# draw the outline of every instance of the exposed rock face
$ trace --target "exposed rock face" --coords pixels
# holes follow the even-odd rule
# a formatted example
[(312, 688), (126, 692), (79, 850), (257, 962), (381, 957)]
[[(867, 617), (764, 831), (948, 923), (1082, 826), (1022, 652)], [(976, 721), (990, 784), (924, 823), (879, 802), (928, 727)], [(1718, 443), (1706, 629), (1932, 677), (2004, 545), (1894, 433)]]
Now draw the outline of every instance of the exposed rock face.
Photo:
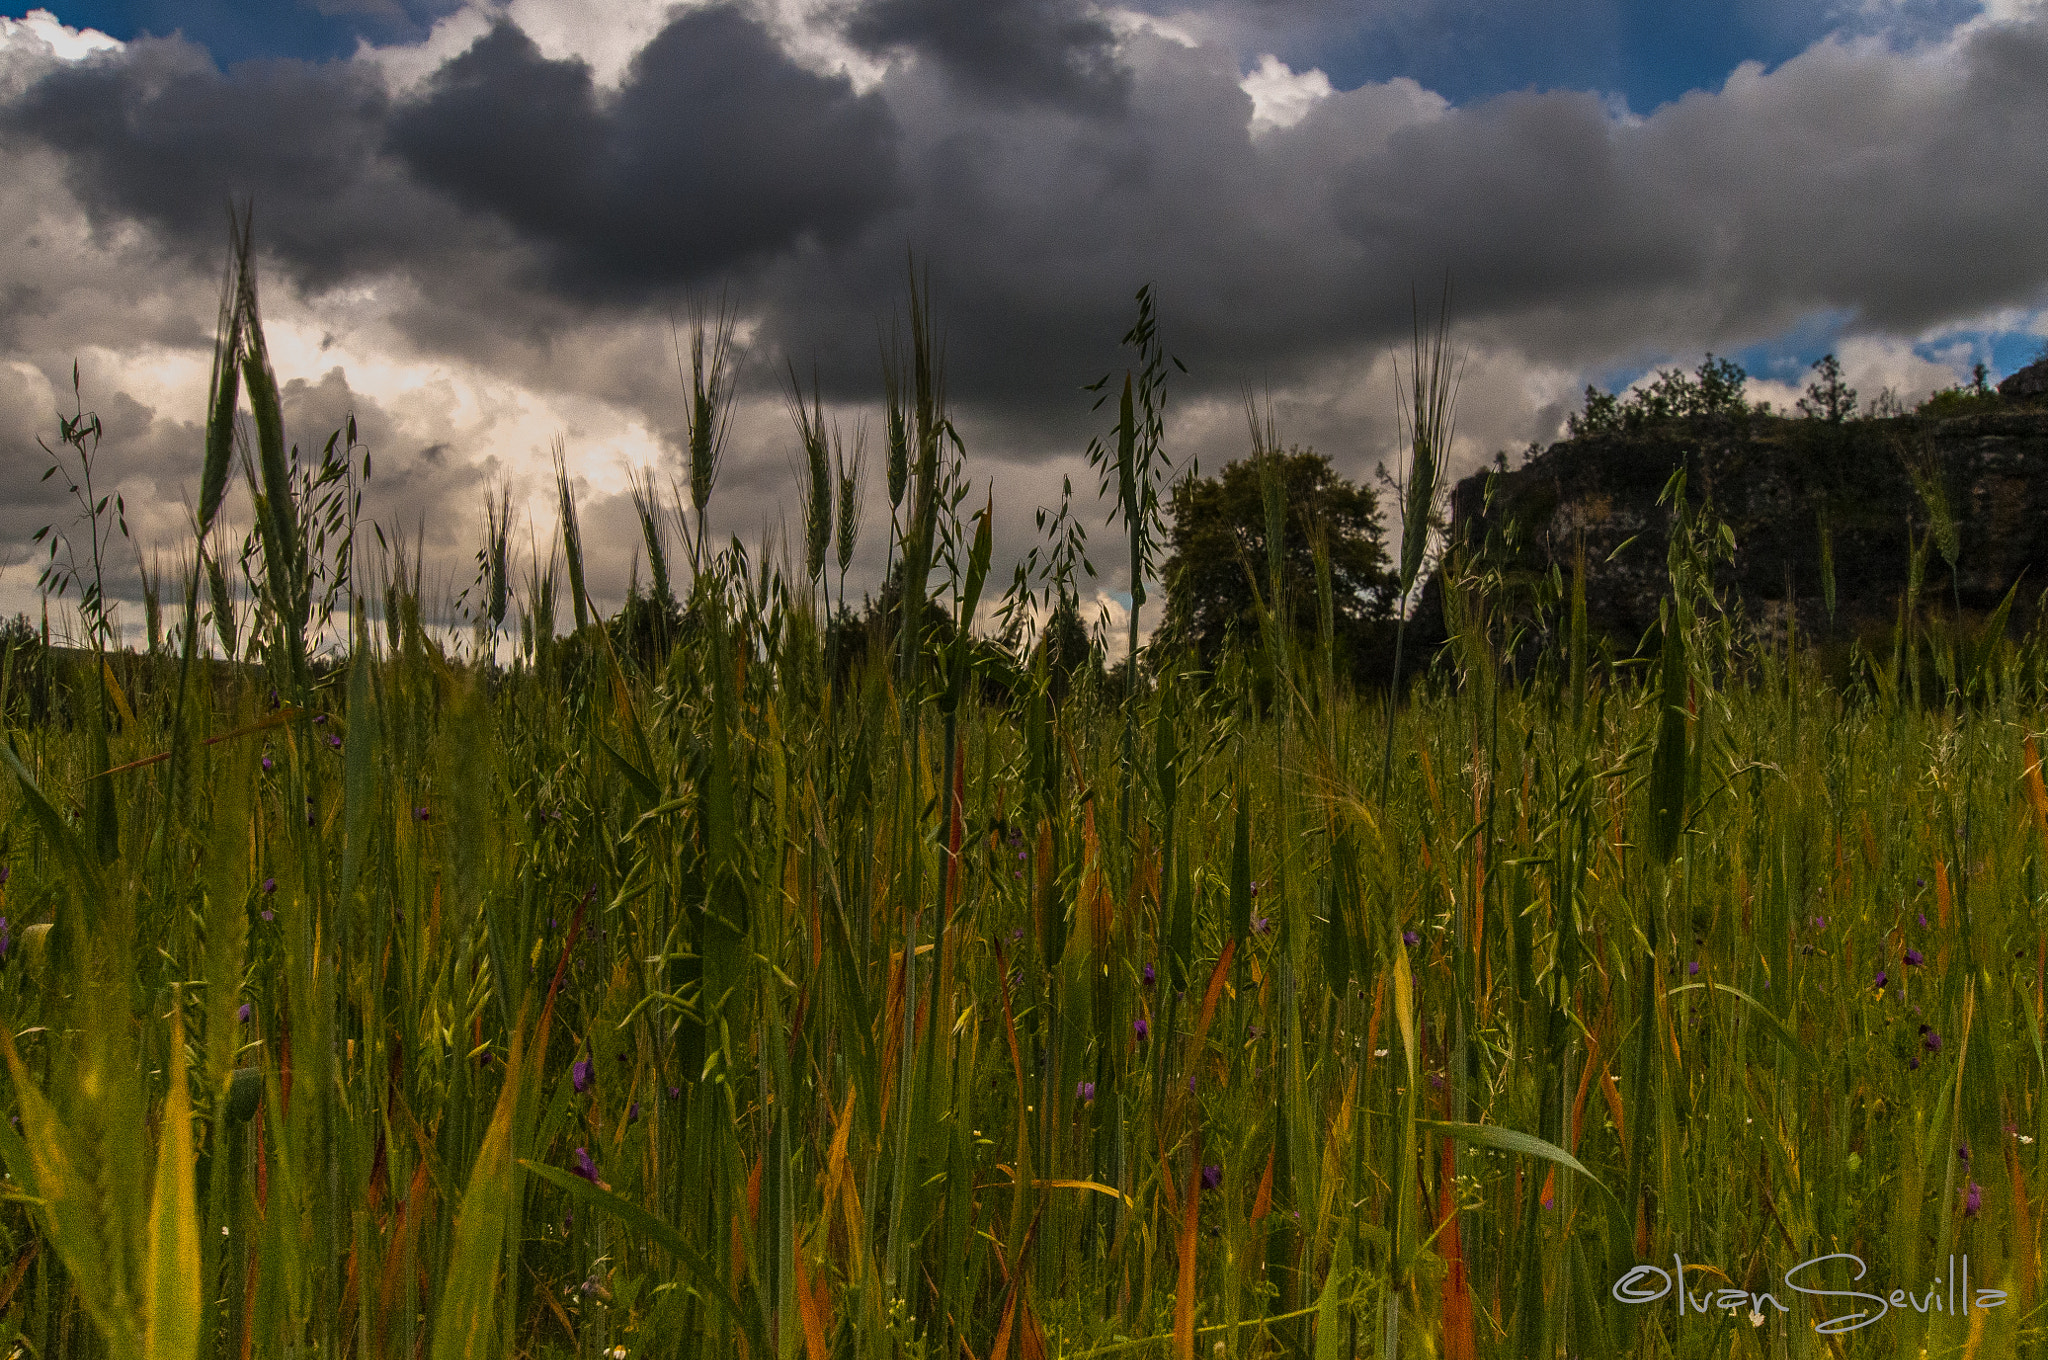
[[(1516, 470), (1497, 474), (1490, 510), (1486, 505), (1486, 473), (1465, 479), (1453, 492), (1454, 531), (1476, 545), (1513, 527), (1514, 546), (1493, 557), (1513, 581), (1561, 568), (1568, 580), (1581, 536), (1587, 561), (1588, 623), (1625, 654), (1654, 626), (1665, 587), (1670, 510), (1657, 497), (1676, 468), (1687, 467), (1687, 499), (1696, 507), (1706, 500), (1735, 536), (1736, 554), (1715, 583), (1761, 635), (1779, 635), (1793, 616), (1802, 634), (1842, 637), (1889, 628), (1907, 585), (1910, 546), (1929, 530), (1930, 517), (1908, 467), (1933, 467), (1955, 519), (1958, 552), (1954, 584), (1937, 548), (1929, 547), (1922, 599), (1929, 608), (1958, 597), (1965, 614), (1989, 612), (2022, 575), (2028, 583), (2015, 603), (2015, 625), (2032, 620), (2036, 597), (2048, 584), (2048, 410), (1998, 402), (1984, 412), (1938, 421), (1912, 416), (1841, 423), (1762, 416), (1667, 422), (1646, 432), (1587, 436), (1560, 442)], [(1824, 605), (1819, 524), (1824, 510), (1830, 526), (1837, 597), (1832, 623)]]
[(1998, 384), (1998, 392), (2004, 400), (2015, 403), (2048, 401), (2048, 356), (2012, 374)]

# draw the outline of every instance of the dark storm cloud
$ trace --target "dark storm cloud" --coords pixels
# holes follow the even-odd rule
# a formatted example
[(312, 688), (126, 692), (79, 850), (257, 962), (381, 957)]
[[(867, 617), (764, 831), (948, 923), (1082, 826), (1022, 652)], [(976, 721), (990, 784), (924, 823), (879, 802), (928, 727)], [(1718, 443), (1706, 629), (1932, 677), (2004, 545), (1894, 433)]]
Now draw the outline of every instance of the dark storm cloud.
[(179, 39), (151, 39), (75, 64), (57, 65), (0, 115), (0, 128), (42, 142), (68, 157), (68, 185), (98, 226), (126, 219), (143, 222), (190, 260), (214, 262), (222, 256), (228, 198), (253, 195), (260, 206), (262, 240), (307, 287), (323, 287), (390, 266), (451, 225), (454, 214), (417, 189), (377, 151), (390, 104), (375, 69), (351, 63), (250, 62), (223, 76), (203, 50)]
[[(1593, 94), (1517, 93), (1458, 108), (1405, 81), (1373, 85), (1321, 100), (1298, 125), (1254, 137), (1231, 54), (1139, 37), (1124, 52), (1134, 74), (1128, 117), (1093, 122), (976, 105), (909, 71), (888, 87), (908, 129), (906, 159), (919, 193), (902, 229), (937, 278), (953, 397), (1004, 411), (1019, 441), (1070, 446), (1087, 422), (1050, 413), (1074, 407), (1073, 387), (1108, 368), (1140, 282), (1156, 285), (1166, 343), (1195, 369), (1182, 391), (1230, 395), (1242, 384), (1286, 386), (1407, 339), (1411, 284), (1430, 294), (1448, 269), (1467, 336), (1541, 364), (1589, 368), (1758, 343), (1819, 312), (1843, 315), (1851, 332), (1912, 335), (1998, 307), (2048, 304), (2048, 243), (2031, 208), (2048, 195), (2048, 23), (2038, 22), (1982, 28), (1946, 52), (1903, 53), (1878, 44), (1822, 43), (1771, 73), (1748, 67), (1713, 94), (1694, 94), (1645, 118), (1622, 117)], [(795, 351), (848, 355), (847, 387), (872, 386), (873, 317), (903, 295), (902, 251), (878, 235), (872, 248), (788, 264), (765, 333)]]
[(546, 249), (563, 284), (625, 290), (700, 280), (812, 239), (827, 246), (844, 244), (900, 195), (892, 121), (879, 98), (855, 96), (845, 80), (816, 75), (792, 63), (758, 22), (732, 8), (682, 13), (636, 56), (616, 97), (600, 100), (589, 68), (581, 62), (548, 60), (519, 29), (503, 23), (435, 75), (426, 98), (401, 110), (391, 127), (390, 145), (421, 179), (469, 206), (498, 216)]
[(316, 290), (395, 268), (454, 290), (536, 253), (546, 262), (546, 282), (586, 302), (709, 278), (808, 241), (843, 245), (900, 195), (894, 128), (883, 102), (792, 63), (755, 19), (724, 7), (682, 13), (637, 55), (619, 92), (600, 97), (585, 64), (546, 60), (520, 30), (503, 23), (437, 74), (421, 101), (396, 106), (370, 63), (249, 62), (223, 75), (202, 50), (178, 39), (137, 41), (124, 51), (53, 68), (3, 113), (0, 128), (63, 152), (72, 191), (98, 224), (140, 220), (195, 262), (218, 259), (229, 195), (255, 197), (261, 243), (305, 287)]
[(904, 48), (940, 64), (967, 94), (1068, 104), (1099, 111), (1118, 107), (1128, 88), (1128, 73), (1116, 59), (1114, 31), (1085, 0), (867, 0), (851, 14), (845, 31), (855, 43), (875, 54)]

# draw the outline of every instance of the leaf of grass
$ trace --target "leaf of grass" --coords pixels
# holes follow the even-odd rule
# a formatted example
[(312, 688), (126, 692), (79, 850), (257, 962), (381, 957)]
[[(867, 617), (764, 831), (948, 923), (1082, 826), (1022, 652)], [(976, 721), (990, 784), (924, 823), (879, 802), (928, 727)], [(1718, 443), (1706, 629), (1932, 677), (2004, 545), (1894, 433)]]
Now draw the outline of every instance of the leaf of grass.
[(1729, 993), (1753, 1009), (1768, 1033), (1782, 1045), (1793, 1058), (1810, 1071), (1818, 1071), (1820, 1065), (1810, 1052), (1773, 1012), (1759, 1001), (1738, 988), (1722, 983), (1689, 983), (1672, 988), (1666, 993), (1667, 997), (1695, 989), (1705, 989), (1712, 993)]
[(492, 1354), (496, 1342), (491, 1323), (498, 1290), (498, 1265), (512, 1204), (512, 1127), (522, 1072), (520, 1043), (515, 1039), (504, 1085), (474, 1165), (455, 1220), (454, 1239), (433, 1334), (431, 1360), (479, 1360)]
[(191, 1127), (192, 1119), (180, 1009), (174, 1000), (169, 1048), (169, 1091), (163, 1112), (147, 1241), (143, 1339), (144, 1353), (153, 1360), (194, 1360), (198, 1353), (201, 1308), (199, 1236)]
[(1433, 1130), (1455, 1140), (1496, 1150), (1546, 1159), (1577, 1173), (1612, 1199), (1612, 1192), (1580, 1162), (1563, 1148), (1531, 1134), (1497, 1125), (1417, 1119), (1416, 1126)]
[(743, 1309), (720, 1284), (709, 1262), (686, 1242), (676, 1229), (634, 1203), (555, 1167), (524, 1159), (518, 1163), (522, 1168), (653, 1240), (672, 1255), (690, 1279), (692, 1288), (746, 1332), (754, 1355), (771, 1355), (766, 1343), (765, 1329), (757, 1307)]

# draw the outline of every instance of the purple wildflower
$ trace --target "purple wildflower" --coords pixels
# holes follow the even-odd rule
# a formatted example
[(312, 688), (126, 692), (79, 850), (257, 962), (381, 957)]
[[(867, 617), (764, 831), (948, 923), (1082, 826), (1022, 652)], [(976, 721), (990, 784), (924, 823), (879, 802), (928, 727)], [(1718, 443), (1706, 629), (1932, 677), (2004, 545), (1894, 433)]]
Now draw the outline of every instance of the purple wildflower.
[(266, 895), (274, 894), (276, 887), (276, 882), (274, 877), (266, 877), (259, 889)]
[(250, 1003), (244, 1003), (239, 1007), (238, 1014), (238, 1018), (239, 1022), (245, 1024), (249, 1022), (252, 1012), (252, 1008)]
[(1904, 951), (1904, 963), (1910, 967), (1917, 967), (1922, 965), (1924, 956), (1916, 949), (1909, 948)]
[(1145, 1018), (1141, 1017), (1133, 1021), (1133, 1027), (1137, 1040), (1142, 1043), (1149, 1037), (1149, 1026)]
[(11, 939), (8, 921), (4, 916), (0, 916), (0, 960), (4, 960), (10, 946)]
[(342, 738), (338, 735), (329, 734), (328, 743), (331, 749), (339, 749), (342, 745)]
[(1156, 978), (1155, 968), (1152, 964), (1148, 963), (1143, 966), (1141, 974), (1142, 985), (1149, 988), (1154, 985)]
[(1880, 969), (1876, 975), (1873, 986), (1881, 990), (1886, 986), (1888, 979), (1888, 974), (1886, 970)]
[(314, 716), (312, 720), (315, 725), (322, 725), (327, 722), (328, 714), (321, 713)]
[(580, 1095), (586, 1092), (592, 1083), (594, 1067), (590, 1059), (584, 1057), (572, 1065), (572, 1084), (575, 1092)]
[(1938, 1053), (1942, 1047), (1942, 1040), (1939, 1034), (1930, 1030), (1923, 1040), (1923, 1045), (1929, 1053)]
[(415, 809), (415, 815), (417, 820), (424, 823), (430, 820), (430, 812), (427, 807), (422, 806)]
[(1270, 926), (1270, 918), (1265, 916), (1256, 916), (1251, 923), (1254, 933), (1261, 935), (1268, 933)]
[(638, 1121), (640, 1110), (640, 1102), (636, 1100), (630, 1105), (626, 1121), (628, 1126)]
[(260, 764), (263, 771), (268, 772), (274, 770), (274, 763), (271, 757), (267, 754), (261, 757)]
[(1076, 1099), (1084, 1104), (1092, 1103), (1095, 1092), (1095, 1083), (1087, 1081), (1077, 1082), (1076, 1091)]
[(1201, 1173), (1201, 1185), (1204, 1190), (1214, 1190), (1220, 1187), (1223, 1169), (1220, 1164), (1210, 1164), (1203, 1167)]
[(681, 1093), (680, 1087), (675, 1085), (668, 1086), (668, 1095), (671, 1100), (679, 1100)]
[(10, 867), (0, 863), (0, 886), (4, 886), (7, 882), (11, 875)]
[(1969, 1186), (1964, 1205), (1964, 1212), (1966, 1217), (1971, 1218), (1977, 1217), (1981, 1210), (1981, 1188), (1976, 1182), (1972, 1181)]
[(1188, 1078), (1188, 1090), (1191, 1095), (1196, 1092), (1196, 1076), (1191, 1073)]
[(1826, 925), (1826, 917), (1816, 914), (1813, 918), (1813, 922), (1816, 928), (1820, 929), (1824, 929)]
[(1687, 965), (1687, 970), (1688, 976), (1697, 976), (1700, 970), (1700, 964), (1696, 961), (1690, 961)]
[(1419, 937), (1416, 931), (1410, 930), (1404, 930), (1402, 934), (1402, 939), (1405, 946), (1412, 948), (1417, 946), (1419, 942)]
[(587, 1148), (580, 1146), (574, 1151), (572, 1173), (593, 1184), (598, 1184), (597, 1170)]
[(1967, 1165), (1971, 1160), (1971, 1152), (1969, 1147), (1966, 1143), (1958, 1146), (1957, 1151), (1957, 1155), (1960, 1160)]
[(1918, 913), (1918, 924), (1923, 929), (1928, 928), (1928, 923), (1925, 912)]
[(1917, 1070), (1920, 1065), (1920, 1059), (1916, 1056), (1909, 1059), (1908, 1066), (1910, 1070)]

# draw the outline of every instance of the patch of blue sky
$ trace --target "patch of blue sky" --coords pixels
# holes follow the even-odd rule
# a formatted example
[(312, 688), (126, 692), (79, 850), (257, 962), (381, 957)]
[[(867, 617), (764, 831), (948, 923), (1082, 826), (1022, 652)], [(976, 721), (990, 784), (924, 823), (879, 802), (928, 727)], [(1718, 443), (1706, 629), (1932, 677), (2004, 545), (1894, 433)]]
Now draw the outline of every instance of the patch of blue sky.
[(250, 59), (279, 58), (319, 61), (343, 58), (354, 52), (359, 39), (386, 42), (422, 37), (435, 18), (458, 7), (455, 0), (218, 0), (37, 0), (28, 7), (47, 7), (67, 26), (95, 28), (125, 42), (146, 34), (161, 37), (177, 34), (207, 50), (222, 69)]
[[(1734, 361), (1753, 379), (1773, 380), (1795, 386), (1804, 385), (1812, 365), (1827, 353), (1836, 351), (1854, 314), (1848, 310), (1815, 313), (1780, 335), (1731, 350), (1712, 350), (1716, 357)], [(1704, 351), (1666, 355), (1650, 361), (1636, 355), (1588, 374), (1584, 381), (1609, 392), (1622, 393), (1637, 384), (1653, 380), (1658, 372), (1675, 367), (1691, 375), (1704, 360), (1708, 352)], [(1931, 353), (1921, 356), (1943, 361)]]
[(1938, 38), (1983, 10), (1978, 0), (1567, 0), (1530, 0), (1505, 6), (1488, 0), (1426, 0), (1413, 5), (1362, 7), (1367, 16), (1344, 32), (1319, 34), (1314, 49), (1285, 54), (1299, 70), (1318, 64), (1340, 90), (1406, 75), (1460, 105), (1520, 90), (1589, 90), (1620, 99), (1634, 113), (1646, 114), (1695, 90), (1717, 91), (1744, 61), (1777, 67), (1831, 34), (1883, 35), (1901, 47)]
[(1814, 313), (1790, 329), (1766, 340), (1742, 347), (1727, 356), (1753, 377), (1774, 380), (1796, 386), (1803, 386), (1813, 365), (1827, 354), (1837, 352), (1854, 314), (1846, 309)]

